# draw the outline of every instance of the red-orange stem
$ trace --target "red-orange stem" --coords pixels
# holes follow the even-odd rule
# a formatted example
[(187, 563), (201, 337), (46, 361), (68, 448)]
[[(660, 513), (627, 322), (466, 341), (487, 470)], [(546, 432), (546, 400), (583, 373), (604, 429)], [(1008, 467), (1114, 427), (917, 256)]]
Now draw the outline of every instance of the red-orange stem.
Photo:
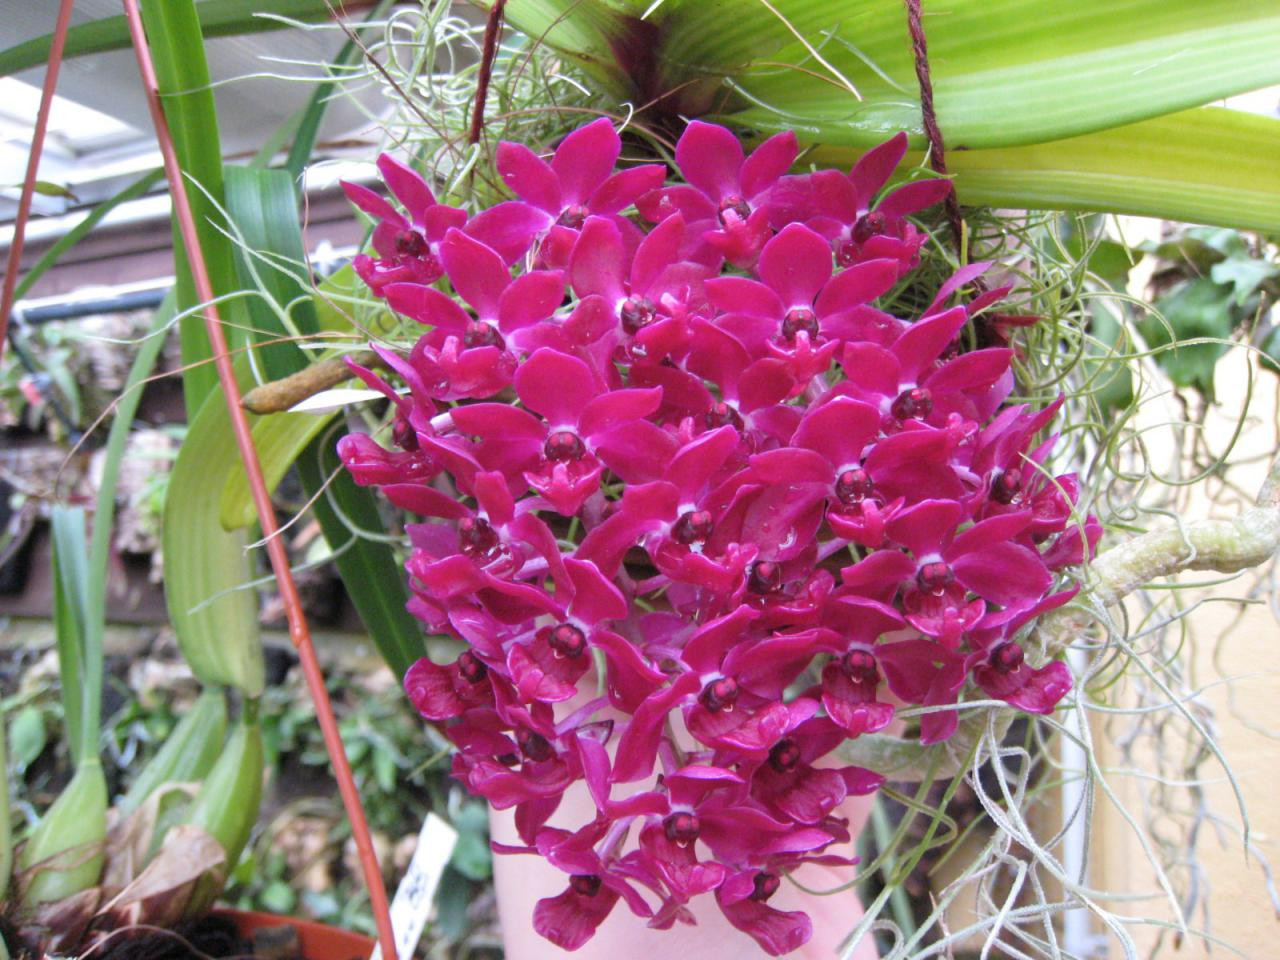
[(136, 0), (122, 0), (171, 192), (174, 214), (178, 222), (198, 295), (205, 303), (204, 318), (217, 370), (272, 567), (286, 613), (290, 636), (297, 650), (351, 828), (378, 931), (383, 958), (396, 960), (395, 944), (386, 893), (368, 824), (345, 752), (286, 551), (244, 410), (203, 254), (176, 151), (160, 101), (155, 71)]
[(14, 233), (8, 253), (3, 292), (0, 296), (0, 358), (3, 358), (23, 250), (26, 227), (33, 199), (39, 163), (46, 135), (48, 120), (61, 63), (74, 0), (62, 0), (57, 19), (29, 154), (28, 163), (14, 226)]

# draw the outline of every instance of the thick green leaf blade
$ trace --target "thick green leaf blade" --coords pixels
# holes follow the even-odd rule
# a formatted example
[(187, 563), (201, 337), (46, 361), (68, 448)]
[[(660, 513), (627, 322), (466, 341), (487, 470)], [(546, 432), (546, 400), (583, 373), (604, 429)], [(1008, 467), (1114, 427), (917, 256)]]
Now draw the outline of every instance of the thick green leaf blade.
[[(1252, 0), (1133, 0), (1119, 5), (1110, 0), (931, 0), (924, 7), (936, 111), (948, 145), (954, 150), (1019, 145), (1061, 139), (1152, 118), (1280, 82), (1280, 5)], [(922, 134), (918, 90), (903, 4), (896, 0), (774, 0), (771, 8), (756, 0), (665, 0), (652, 16), (660, 26), (657, 92), (684, 87), (675, 104), (682, 112), (733, 111), (711, 101), (723, 93), (718, 78), (730, 75), (745, 93), (738, 107), (754, 99), (763, 104), (743, 112), (743, 125), (794, 126), (822, 142), (868, 147), (899, 130)], [(843, 79), (852, 83), (864, 97), (861, 103), (843, 87)], [(809, 46), (798, 41), (789, 26), (804, 36)], [(830, 68), (815, 60), (815, 49)]]
[(86, 516), (83, 508), (55, 505), (52, 514), (55, 634), (58, 654), (61, 692), (69, 747), (75, 765), (97, 758), (97, 747), (100, 730), (100, 709), (103, 652), (102, 647), (103, 631), (101, 622), (95, 623), (91, 607), (89, 576), (89, 557), (85, 532)]
[[(202, 32), (209, 37), (238, 35), (283, 29), (288, 25), (260, 14), (272, 14), (301, 21), (316, 21), (330, 18), (332, 5), (324, 0), (204, 0), (196, 5)], [(64, 55), (66, 59), (127, 48), (130, 44), (127, 23), (123, 16), (113, 16), (71, 26), (68, 31)], [(47, 63), (53, 36), (49, 34), (0, 51), (0, 77)]]
[[(637, 76), (653, 70), (651, 56), (656, 38), (654, 27), (638, 19), (645, 5), (622, 0), (514, 0), (505, 7), (505, 20), (537, 42), (544, 43), (567, 56), (589, 73), (615, 99), (624, 99), (631, 96), (637, 86)], [(481, 0), (480, 6), (491, 7), (491, 0)]]
[[(1053, 143), (993, 150), (956, 151), (947, 158), (960, 200), (965, 204), (1008, 208), (1097, 211), (1147, 216), (1278, 233), (1280, 224), (1280, 120), (1214, 107), (1206, 107)], [(854, 151), (821, 147), (812, 157), (817, 164), (848, 165), (859, 155)]]
[[(218, 207), (223, 201), (223, 174), (217, 118), (199, 18), (193, 0), (167, 0), (144, 5), (142, 13), (155, 64), (162, 100), (181, 169), (188, 180), (187, 189), (204, 258), (215, 295), (225, 295), (237, 289), (231, 241), (216, 227), (224, 222)], [(175, 286), (179, 310), (185, 314), (179, 324), (184, 370), (183, 383), (188, 419), (193, 417), (218, 384), (202, 314), (186, 312), (200, 304), (176, 219), (173, 226), (175, 262)], [(220, 307), (221, 318), (235, 330), (246, 326), (243, 310), (235, 303), (225, 303)]]
[[(329, 545), (335, 552), (335, 566), (372, 640), (398, 677), (423, 653), (422, 629), (406, 608), (408, 598), (403, 571), (390, 546), (378, 538), (386, 530), (372, 493), (356, 485), (339, 462), (333, 447), (343, 431), (321, 436), (318, 432), (329, 418), (276, 414), (262, 419), (254, 431), (272, 431), (271, 446), (260, 451), (274, 462), (264, 465), (270, 481), (283, 475), (283, 467), (293, 460), (286, 451), (302, 451), (296, 462), (305, 492), (314, 499), (313, 509)], [(295, 263), (305, 262), (292, 180), (286, 172), (228, 168), (228, 202), (233, 220), (248, 249)], [(243, 286), (260, 290), (278, 304), (291, 304), (294, 324), (301, 333), (315, 333), (321, 328), (316, 308), (317, 291), (302, 285), (294, 274), (274, 270), (242, 253), (238, 262)], [(258, 350), (260, 354), (275, 350), (263, 361), (271, 377), (285, 376), (306, 365), (306, 356), (292, 343)], [(224, 524), (248, 518), (248, 493), (243, 484), (235, 480), (221, 501)], [(265, 331), (280, 323), (278, 315), (262, 316), (266, 301), (257, 300), (255, 326)], [(334, 311), (325, 327), (356, 335), (347, 318)], [(332, 291), (347, 281), (335, 276), (323, 285)], [(355, 534), (348, 524), (370, 533), (374, 538)], [(295, 427), (286, 427), (289, 417), (302, 417)]]
[[(203, 683), (234, 686), (250, 697), (261, 694), (264, 684), (264, 667), (261, 647), (257, 595), (249, 585), (256, 575), (247, 549), (248, 537), (246, 530), (226, 531), (220, 522), (219, 507), (229, 476), (243, 471), (235, 444), (234, 435), (223, 397), (217, 391), (209, 397), (190, 424), (173, 469), (164, 506), (163, 545), (166, 567), (165, 588), (166, 602), (179, 645), (192, 670)], [(243, 386), (248, 381), (246, 364), (238, 364)]]
[[(336, 554), (335, 563), (352, 602), (378, 650), (397, 677), (402, 678), (409, 667), (426, 653), (422, 626), (408, 611), (404, 569), (387, 543), (355, 534), (343, 518), (359, 530), (380, 536), (386, 528), (371, 491), (356, 485), (337, 457), (335, 446), (337, 437), (318, 438), (296, 462), (304, 487), (310, 493), (324, 490), (313, 507), (327, 541)], [(332, 482), (323, 487), (332, 475)]]
[(294, 271), (305, 272), (306, 257), (299, 226), (300, 218), (292, 176), (284, 170), (228, 166), (225, 171), (227, 209), (246, 249), (235, 249), (235, 264), (240, 285), (259, 292), (247, 301), (255, 341), (260, 344), (255, 352), (268, 379), (279, 379), (304, 367), (308, 360), (297, 344), (284, 339), (297, 334), (310, 335), (319, 330), (311, 289), (302, 285), (296, 276), (249, 252), (264, 253), (292, 265)]
[[(335, 414), (319, 415), (283, 413), (260, 418), (255, 424), (252, 433), (268, 491), (274, 491), (296, 459), (331, 422)], [(257, 521), (257, 515), (245, 471), (232, 471), (228, 477), (220, 499), (220, 524), (228, 531), (249, 526)], [(231, 448), (226, 455), (238, 458), (238, 452)]]

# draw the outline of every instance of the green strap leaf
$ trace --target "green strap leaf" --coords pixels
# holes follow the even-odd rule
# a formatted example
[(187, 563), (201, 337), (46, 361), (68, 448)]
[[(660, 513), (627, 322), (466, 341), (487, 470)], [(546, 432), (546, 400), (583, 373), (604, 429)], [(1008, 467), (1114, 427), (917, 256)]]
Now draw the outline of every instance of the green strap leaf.
[[(251, 585), (256, 575), (247, 547), (249, 534), (244, 530), (227, 531), (220, 522), (219, 506), (230, 475), (243, 473), (228, 412), (220, 391), (213, 392), (192, 421), (174, 465), (165, 501), (163, 524), (166, 602), (179, 645), (195, 676), (205, 684), (235, 686), (250, 698), (260, 695), (264, 686), (264, 668), (260, 637), (257, 594)], [(237, 363), (242, 387), (249, 382), (247, 362)]]
[[(992, 150), (955, 152), (947, 158), (962, 203), (1009, 208), (1100, 211), (1149, 216), (1246, 229), (1280, 232), (1280, 120), (1214, 107), (1205, 107), (1093, 134), (1040, 145)], [(856, 158), (856, 151), (820, 147), (813, 158), (818, 164), (847, 165)]]
[(238, 285), (258, 292), (246, 301), (254, 340), (261, 345), (255, 350), (267, 379), (278, 379), (302, 369), (309, 361), (295, 342), (283, 342), (286, 337), (315, 334), (319, 329), (311, 289), (302, 285), (298, 275), (307, 273), (296, 194), (291, 175), (285, 170), (227, 166), (225, 172), (227, 209), (244, 248), (234, 249)]
[[(288, 25), (261, 14), (271, 14), (301, 21), (327, 20), (332, 14), (331, 4), (325, 0), (204, 0), (196, 5), (201, 31), (208, 37), (231, 36), (285, 29)], [(68, 31), (64, 55), (65, 59), (129, 48), (130, 42), (126, 19), (122, 16), (113, 16), (71, 26)], [(0, 51), (0, 77), (42, 65), (48, 61), (52, 38), (51, 33)]]
[[(319, 415), (283, 413), (260, 418), (254, 425), (252, 433), (268, 491), (274, 491), (297, 458), (332, 421), (334, 413)], [(231, 531), (249, 526), (257, 522), (257, 515), (245, 471), (237, 470), (230, 473), (223, 488), (219, 503), (219, 522), (225, 530)], [(227, 455), (239, 458), (235, 449), (227, 451)]]
[[(199, 18), (194, 0), (167, 0), (145, 4), (141, 12), (154, 59), (163, 106), (174, 141), (180, 167), (186, 177), (188, 193), (203, 255), (215, 295), (223, 296), (237, 289), (232, 247), (227, 237), (216, 227), (224, 222), (218, 208), (223, 201), (223, 174), (217, 118)], [(173, 228), (175, 260), (175, 286), (179, 311), (185, 314), (180, 322), (185, 404), (190, 421), (216, 387), (217, 377), (201, 313), (190, 311), (200, 304), (176, 219)], [(242, 308), (234, 301), (220, 306), (221, 317), (233, 332), (247, 326)]]
[[(937, 115), (949, 149), (982, 149), (1059, 140), (1167, 114), (1280, 82), (1280, 6), (1245, 0), (1135, 0), (1121, 5), (1105, 0), (927, 0), (924, 19)], [(709, 75), (718, 88), (717, 73), (732, 76), (745, 94), (738, 106), (753, 98), (767, 105), (748, 116), (774, 109), (818, 140), (870, 147), (898, 129), (914, 133), (923, 147), (920, 105), (904, 7), (900, 0), (774, 0), (776, 14), (758, 0), (712, 3), (695, 0), (666, 0), (655, 12), (663, 42), (657, 54), (659, 90), (670, 90)], [(695, 84), (677, 98), (677, 109), (706, 108), (707, 84)], [(852, 83), (864, 98), (861, 103), (843, 88), (840, 76)]]
[[(334, 447), (343, 429), (323, 435), (319, 431), (331, 418), (278, 414), (263, 418), (254, 429), (269, 482), (276, 483), (287, 465), (294, 462), (327, 542), (335, 552), (335, 566), (370, 636), (393, 671), (400, 677), (424, 652), (421, 626), (406, 610), (408, 597), (402, 568), (390, 546), (380, 538), (386, 529), (373, 494), (355, 484), (339, 462)], [(292, 179), (285, 171), (242, 168), (227, 168), (227, 198), (234, 225), (247, 250), (297, 266), (293, 271), (273, 269), (269, 261), (238, 252), (242, 286), (257, 290), (261, 296), (250, 300), (256, 329), (260, 336), (286, 333), (281, 314), (286, 306), (295, 330), (304, 335), (320, 331), (315, 304), (316, 291), (299, 282), (305, 260)], [(307, 365), (306, 354), (291, 342), (258, 349), (270, 378), (291, 374)], [(221, 518), (226, 525), (249, 521), (248, 490), (236, 474), (221, 499)], [(349, 322), (339, 316), (328, 318), (345, 332), (355, 334)], [(331, 277), (326, 286), (344, 281)]]
[[(928, 0), (925, 19), (935, 103), (959, 197), (967, 203), (1007, 207), (1109, 211), (1273, 231), (1280, 225), (1276, 121), (1193, 107), (1280, 82), (1280, 6), (1244, 0), (1131, 0), (1118, 6), (1108, 0)], [(820, 147), (815, 162), (844, 162), (902, 129), (912, 134), (914, 147), (923, 148), (918, 84), (901, 0), (661, 0), (642, 21), (630, 3), (579, 4), (571, 0), (509, 0), (508, 22), (610, 77), (608, 90), (641, 103), (665, 96), (664, 109), (691, 116), (708, 114), (747, 131), (795, 130), (804, 142)]]
[(60, 674), (60, 684), (69, 745), (74, 763), (78, 766), (87, 761), (97, 759), (100, 728), (100, 708), (103, 671), (103, 625), (92, 614), (89, 581), (89, 558), (85, 533), (86, 517), (84, 508), (58, 505), (52, 510), (55, 628)]

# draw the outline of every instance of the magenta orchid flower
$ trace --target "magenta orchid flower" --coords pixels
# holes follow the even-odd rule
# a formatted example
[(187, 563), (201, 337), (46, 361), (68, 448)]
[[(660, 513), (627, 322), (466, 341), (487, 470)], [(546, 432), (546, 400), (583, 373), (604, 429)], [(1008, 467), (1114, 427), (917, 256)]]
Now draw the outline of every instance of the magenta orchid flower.
[(831, 243), (838, 263), (844, 266), (876, 259), (892, 259), (901, 277), (919, 263), (919, 250), (926, 238), (906, 218), (945, 200), (953, 190), (949, 180), (927, 179), (908, 183), (888, 193), (877, 203), (876, 198), (906, 154), (908, 143), (906, 134), (899, 134), (863, 155), (847, 176), (835, 171), (819, 171), (807, 178), (788, 178), (775, 201), (774, 217), (796, 217), (821, 234)]
[(621, 149), (621, 140), (608, 118), (601, 118), (573, 132), (563, 140), (549, 164), (523, 145), (510, 142), (500, 143), (495, 156), (498, 172), (512, 192), (547, 217), (547, 233), (542, 246), (542, 262), (551, 267), (564, 266), (580, 231), (588, 216), (602, 216), (621, 221), (619, 213), (633, 204), (642, 195), (660, 186), (667, 175), (662, 164), (645, 164), (614, 172)]
[[(534, 929), (567, 951), (582, 947), (620, 902), (656, 930), (695, 921), (691, 903), (705, 897), (771, 956), (799, 949), (812, 933), (807, 915), (770, 905), (786, 874), (806, 863), (848, 866), (831, 848), (850, 840), (843, 801), (878, 790), (886, 773), (841, 763), (842, 743), (889, 729), (901, 707), (924, 707), (915, 736), (928, 745), (952, 736), (963, 701), (991, 697), (1032, 715), (1054, 711), (1073, 683), (1065, 663), (1041, 663), (1025, 639), (1035, 620), (1074, 596), (1060, 574), (1093, 554), (1101, 529), (1074, 474), (1055, 472), (1052, 424), (1061, 404), (1009, 406), (1016, 348), (984, 334), (1009, 288), (974, 285), (992, 264), (968, 264), (923, 297), (910, 274), (926, 234), (911, 218), (948, 195), (947, 180), (913, 181), (876, 200), (906, 151), (905, 136), (870, 151), (852, 170), (788, 175), (797, 153), (791, 133), (769, 138), (748, 156), (729, 130), (694, 121), (676, 146), (684, 183), (668, 183), (659, 164), (615, 171), (622, 144), (606, 119), (569, 134), (548, 162), (520, 144), (501, 144), (497, 169), (516, 197), (468, 217), (439, 203), (418, 175), (384, 157), (379, 169), (403, 211), (366, 188), (347, 186), (352, 201), (379, 222), (358, 271), (378, 296), (427, 328), (408, 349), (379, 343), (380, 369), (351, 367), (387, 408), (388, 440), (354, 432), (338, 446), (349, 473), (407, 513), (409, 609), (429, 631), (454, 636), (465, 648), (450, 664), (421, 660), (404, 677), (409, 700), (454, 745), (453, 776), (497, 809), (512, 809), (521, 845), (497, 850), (543, 857), (568, 877), (536, 905)], [(573, 784), (585, 784), (594, 811), (585, 822), (567, 822), (560, 801)], [(917, 306), (906, 317), (894, 308), (901, 288)]]
[(796, 137), (789, 131), (775, 135), (762, 143), (750, 156), (746, 156), (737, 137), (723, 127), (694, 120), (688, 125), (677, 144), (675, 159), (688, 185), (668, 187), (641, 198), (639, 209), (650, 220), (659, 221), (679, 211), (709, 246), (736, 266), (748, 266), (755, 260), (770, 235), (767, 199), (769, 190), (794, 162), (798, 152)]
[(385, 153), (379, 158), (377, 165), (385, 183), (405, 209), (403, 214), (368, 187), (343, 181), (341, 186), (352, 203), (377, 220), (372, 239), (377, 258), (362, 254), (354, 259), (353, 266), (359, 276), (374, 293), (380, 295), (389, 284), (404, 282), (432, 284), (443, 275), (439, 246), (448, 230), (462, 226), (467, 220), (466, 211), (437, 203), (434, 195), (421, 176)]

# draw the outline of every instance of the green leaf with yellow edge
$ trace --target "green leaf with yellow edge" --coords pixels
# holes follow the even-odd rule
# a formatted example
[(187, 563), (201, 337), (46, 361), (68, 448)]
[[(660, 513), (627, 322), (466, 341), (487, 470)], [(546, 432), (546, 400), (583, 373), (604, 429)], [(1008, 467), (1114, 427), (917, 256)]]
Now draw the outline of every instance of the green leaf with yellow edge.
[[(981, 149), (1059, 140), (1175, 112), (1280, 82), (1280, 5), (1252, 0), (1129, 0), (1121, 5), (1109, 0), (926, 0), (923, 8), (935, 109), (949, 149)], [(666, 0), (654, 13), (664, 39), (655, 57), (660, 86), (669, 90), (705, 74), (728, 73), (744, 94), (718, 113), (748, 106), (739, 121), (748, 126), (775, 110), (816, 141), (869, 147), (902, 129), (917, 136), (915, 145), (923, 146), (921, 110), (905, 9), (901, 0), (772, 0), (773, 10), (759, 0)], [(679, 96), (681, 108), (695, 107), (709, 92), (694, 85)], [(846, 80), (859, 91), (861, 102), (842, 85)]]
[[(1114, 211), (1265, 230), (1280, 225), (1276, 121), (1258, 117), (1238, 119), (1190, 108), (1280, 82), (1280, 5), (1249, 0), (1129, 0), (1121, 5), (1105, 0), (929, 0), (923, 7), (936, 109), (960, 197), (967, 203), (1020, 208)], [(509, 0), (507, 21), (609, 78), (608, 93), (686, 116), (708, 115), (749, 132), (794, 129), (802, 142), (824, 148), (812, 161), (844, 160), (905, 129), (923, 149), (921, 107), (904, 5), (898, 0), (667, 0), (639, 9), (631, 1), (583, 5), (574, 0)]]
[[(1275, 232), (1280, 229), (1280, 120), (1214, 107), (1205, 107), (1092, 134), (1034, 146), (952, 152), (947, 160), (961, 203), (1005, 208), (1104, 211)], [(814, 152), (813, 161), (819, 165), (848, 166), (861, 151), (823, 146)]]

